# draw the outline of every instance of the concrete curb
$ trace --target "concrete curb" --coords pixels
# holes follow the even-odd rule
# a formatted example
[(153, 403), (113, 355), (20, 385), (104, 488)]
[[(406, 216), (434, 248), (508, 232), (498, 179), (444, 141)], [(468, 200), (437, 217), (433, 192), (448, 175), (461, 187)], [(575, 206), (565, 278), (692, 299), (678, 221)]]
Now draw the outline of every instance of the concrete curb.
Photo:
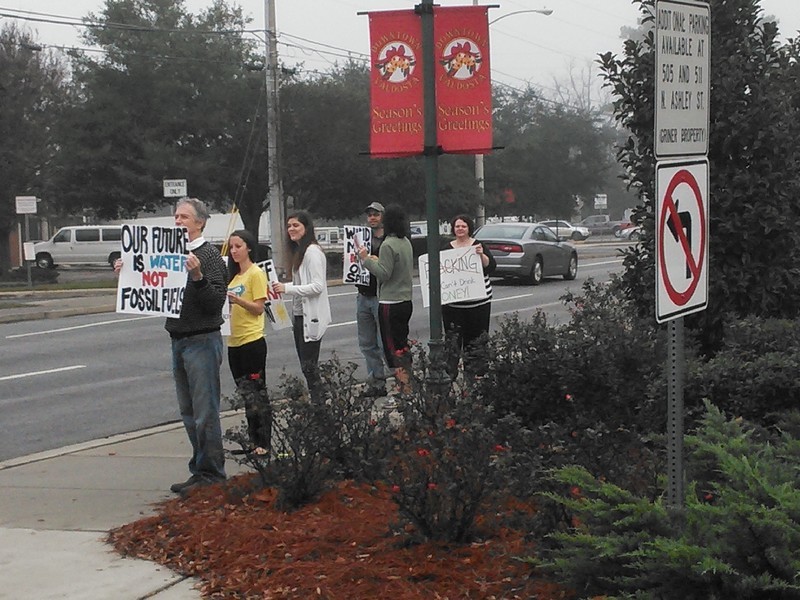
[[(47, 460), (83, 451), (90, 450), (127, 441), (138, 439), (184, 428), (183, 422), (177, 421), (159, 425), (141, 430), (124, 433), (79, 443), (55, 449), (40, 452), (10, 459), (0, 462), (0, 471)], [(220, 412), (221, 419), (240, 414), (244, 414), (242, 410), (229, 410)]]

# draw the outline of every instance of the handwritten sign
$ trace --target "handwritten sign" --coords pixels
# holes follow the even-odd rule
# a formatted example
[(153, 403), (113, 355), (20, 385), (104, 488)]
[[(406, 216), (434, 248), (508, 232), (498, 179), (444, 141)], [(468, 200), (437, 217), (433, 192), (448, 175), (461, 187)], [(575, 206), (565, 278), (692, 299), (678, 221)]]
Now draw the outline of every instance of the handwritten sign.
[(146, 315), (161, 315), (173, 318), (179, 318), (187, 279), (186, 263), (188, 238), (186, 230), (182, 228), (123, 224), (121, 234), (122, 266), (119, 276), (116, 312), (122, 313)]
[(285, 302), (280, 294), (276, 294), (271, 288), (271, 282), (279, 280), (273, 261), (270, 259), (256, 264), (266, 273), (267, 279), (267, 298), (265, 304), (265, 313), (271, 329), (276, 331), (292, 327), (292, 319), (287, 309)]
[[(226, 336), (231, 336), (231, 313), (232, 307), (229, 299), (226, 294), (226, 297), (221, 311), (223, 322), (220, 329), (221, 335)], [(228, 261), (233, 259), (226, 255), (221, 257), (226, 266), (226, 271), (227, 273)]]
[[(454, 302), (486, 298), (486, 290), (481, 259), (477, 253), (475, 245), (467, 248), (458, 248), (440, 251), (440, 258), (441, 304), (446, 305)], [(423, 306), (427, 308), (430, 304), (429, 279), (429, 259), (426, 253), (419, 257), (418, 262), (420, 281), (423, 299)]]
[(343, 228), (344, 232), (343, 245), (343, 283), (348, 284), (369, 285), (370, 281), (370, 273), (364, 268), (357, 251), (359, 245), (367, 248), (368, 252), (371, 252), (371, 240), (372, 232), (370, 227), (364, 226), (351, 226), (345, 225)]

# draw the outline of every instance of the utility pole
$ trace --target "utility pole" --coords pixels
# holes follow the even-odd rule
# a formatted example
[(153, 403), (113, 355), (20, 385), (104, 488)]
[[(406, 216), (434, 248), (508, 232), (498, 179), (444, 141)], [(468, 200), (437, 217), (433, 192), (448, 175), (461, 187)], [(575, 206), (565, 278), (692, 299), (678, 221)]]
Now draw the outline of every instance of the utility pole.
[[(474, 163), (475, 177), (479, 192), (479, 204), (477, 208), (475, 221), (476, 227), (482, 226), (485, 222), (485, 189), (484, 166), (484, 154), (475, 154), (474, 159)], [(548, 9), (527, 9), (508, 13), (489, 22), (490, 25), (503, 18), (513, 15), (524, 13), (536, 13), (548, 16), (554, 11)], [(473, 0), (473, 5), (479, 5), (479, 0)]]
[(267, 199), (269, 203), (270, 225), (270, 243), (276, 272), (280, 275), (285, 273), (284, 252), (284, 234), (285, 208), (280, 165), (279, 140), (279, 125), (278, 62), (275, 9), (275, 0), (265, 0), (266, 68), (266, 83), (268, 174), (268, 190)]

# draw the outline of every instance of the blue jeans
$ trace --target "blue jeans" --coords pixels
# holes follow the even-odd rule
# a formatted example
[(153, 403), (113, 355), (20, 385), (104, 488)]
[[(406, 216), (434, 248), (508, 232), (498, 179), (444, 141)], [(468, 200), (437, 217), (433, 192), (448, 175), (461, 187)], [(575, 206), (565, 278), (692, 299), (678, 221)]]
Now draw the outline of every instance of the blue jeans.
[(220, 418), (220, 370), (223, 354), (223, 343), (221, 333), (217, 332), (196, 335), (180, 339), (172, 338), (173, 373), (175, 381), (179, 409), (193, 452), (189, 465), (190, 472), (194, 475), (200, 475), (213, 480), (221, 480), (226, 478), (224, 467), (224, 454)]
[(366, 296), (358, 292), (356, 316), (359, 347), (366, 363), (367, 381), (368, 385), (383, 385), (386, 378), (384, 367), (383, 351), (379, 331), (378, 304), (378, 298)]

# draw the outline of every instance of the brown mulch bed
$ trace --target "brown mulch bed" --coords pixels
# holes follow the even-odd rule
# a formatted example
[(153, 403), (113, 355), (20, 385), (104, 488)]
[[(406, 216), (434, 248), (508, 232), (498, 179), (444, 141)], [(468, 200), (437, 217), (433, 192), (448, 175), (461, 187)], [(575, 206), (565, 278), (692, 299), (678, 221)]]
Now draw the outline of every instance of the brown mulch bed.
[(275, 494), (270, 488), (248, 493), (255, 476), (239, 476), (222, 487), (215, 486), (198, 490), (188, 498), (171, 500), (160, 505), (158, 514), (112, 530), (107, 538), (121, 554), (155, 561), (181, 573), (202, 579), (201, 591), (206, 598), (269, 599), (377, 599), (385, 595), (393, 600), (430, 599), (526, 599), (553, 600), (573, 597), (564, 587), (531, 577), (531, 566), (514, 558), (532, 555), (533, 549), (522, 532), (485, 519), (479, 524), (483, 538), (470, 544), (408, 543), (408, 536), (392, 533), (390, 524), (398, 522), (397, 509), (386, 487), (343, 482), (312, 504), (288, 513), (274, 508)]

